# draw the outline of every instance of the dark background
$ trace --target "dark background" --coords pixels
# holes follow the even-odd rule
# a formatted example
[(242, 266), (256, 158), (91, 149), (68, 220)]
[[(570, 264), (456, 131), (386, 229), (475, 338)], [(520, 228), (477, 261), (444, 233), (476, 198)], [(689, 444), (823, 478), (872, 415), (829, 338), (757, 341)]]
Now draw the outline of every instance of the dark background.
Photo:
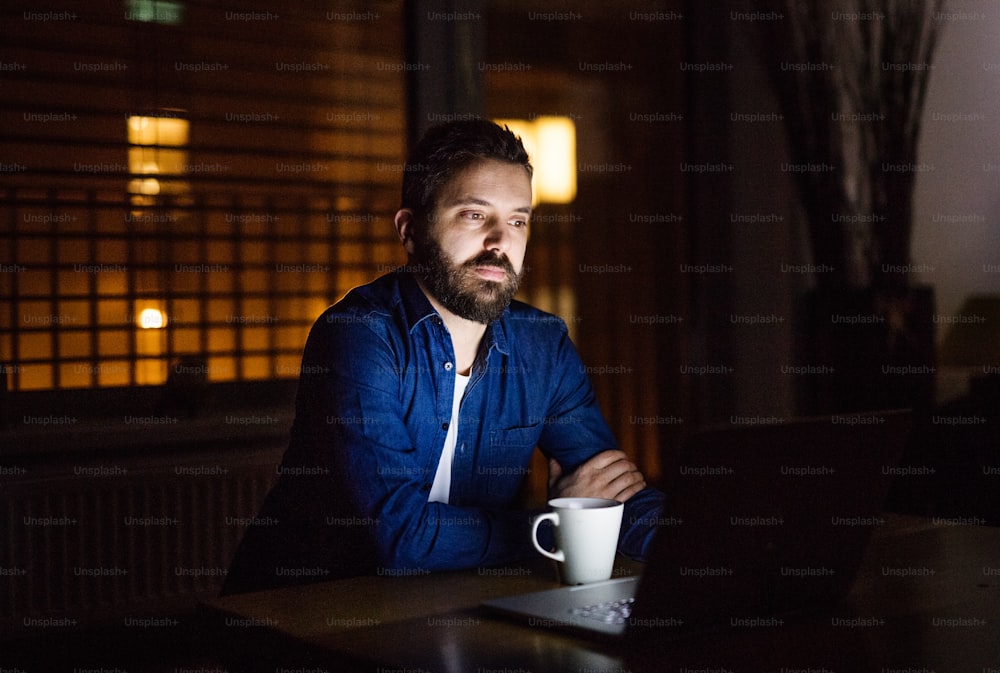
[[(863, 399), (888, 399), (919, 407), (931, 441), (913, 448), (915, 466), (959, 466), (957, 481), (907, 483), (903, 503), (922, 512), (950, 512), (940, 494), (995, 463), (996, 412), (991, 380), (1000, 371), (994, 295), (1000, 288), (995, 104), (1000, 77), (992, 42), (998, 20), (963, 4), (945, 23), (930, 84), (920, 157), (936, 169), (917, 177), (912, 281), (933, 293), (919, 334), (931, 372), (904, 398), (864, 398), (868, 386), (898, 389), (901, 382), (875, 368), (865, 387), (830, 399), (824, 374), (800, 374), (800, 365), (832, 366), (811, 352), (802, 303), (816, 279), (794, 270), (810, 263), (807, 227), (787, 170), (789, 141), (759, 55), (758, 27), (736, 4), (649, 0), (635, 3), (421, 2), (178, 3), (184, 18), (166, 25), (135, 20), (140, 3), (4, 5), (0, 47), (0, 219), (0, 364), (6, 381), (0, 393), (0, 495), (5, 507), (0, 529), (0, 634), (14, 645), (0, 663), (26, 667), (41, 650), (65, 649), (68, 667), (90, 665), (87, 644), (123, 639), (149, 643), (151, 655), (100, 661), (171, 670), (172, 641), (196, 642), (193, 613), (198, 599), (215, 595), (235, 544), (273, 477), (284, 444), (301, 347), (312, 318), (351, 288), (403, 261), (391, 227), (405, 147), (429, 124), (462, 115), (528, 119), (548, 114), (572, 117), (576, 125), (578, 193), (572, 204), (540, 204), (534, 221), (523, 298), (566, 319), (621, 445), (653, 480), (663, 477), (682, 436), (706, 425), (774, 423), (799, 415), (864, 411)], [(191, 125), (186, 174), (163, 179), (162, 195), (146, 200), (132, 192), (125, 119), (135, 114), (184, 116)], [(133, 320), (136, 308), (161, 301), (170, 319), (164, 344), (151, 359)], [(544, 474), (537, 469), (527, 484), (535, 501), (543, 494)], [(145, 628), (133, 620), (163, 618), (168, 623)], [(177, 64), (228, 65), (194, 72)], [(305, 64), (306, 72), (278, 68), (279, 63)], [(155, 382), (141, 378), (152, 361)]]

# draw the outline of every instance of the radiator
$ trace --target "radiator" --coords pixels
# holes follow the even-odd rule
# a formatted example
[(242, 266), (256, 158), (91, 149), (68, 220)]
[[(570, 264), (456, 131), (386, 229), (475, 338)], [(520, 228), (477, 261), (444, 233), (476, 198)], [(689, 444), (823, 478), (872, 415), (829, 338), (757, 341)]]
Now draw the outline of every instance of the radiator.
[(182, 461), (159, 465), (129, 466), (125, 464), (46, 468), (47, 474), (36, 475), (33, 469), (6, 468), (7, 475), (0, 477), (0, 499), (4, 502), (0, 540), (0, 635), (43, 635), (59, 629), (110, 625), (153, 626), (165, 616), (193, 608), (199, 598), (218, 592), (235, 549), (275, 476), (273, 455), (237, 466), (201, 461), (186, 466)]

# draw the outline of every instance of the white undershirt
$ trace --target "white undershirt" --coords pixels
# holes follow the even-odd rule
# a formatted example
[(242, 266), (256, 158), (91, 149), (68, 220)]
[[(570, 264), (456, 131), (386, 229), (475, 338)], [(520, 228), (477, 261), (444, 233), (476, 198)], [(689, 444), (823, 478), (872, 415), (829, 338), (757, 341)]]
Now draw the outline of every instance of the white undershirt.
[(456, 374), (451, 417), (443, 448), (435, 476), (428, 498), (428, 502), (437, 502), (448, 503), (450, 494), (452, 463), (457, 444), (459, 421), (459, 414), (460, 404), (471, 375)]

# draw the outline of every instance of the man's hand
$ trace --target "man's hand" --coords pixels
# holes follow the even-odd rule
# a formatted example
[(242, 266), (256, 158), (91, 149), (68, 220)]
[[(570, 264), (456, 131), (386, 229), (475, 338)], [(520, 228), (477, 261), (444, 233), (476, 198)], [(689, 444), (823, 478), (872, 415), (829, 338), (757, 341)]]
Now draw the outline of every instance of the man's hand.
[(578, 467), (571, 473), (564, 475), (560, 464), (554, 459), (549, 459), (549, 498), (562, 497), (591, 497), (612, 499), (624, 502), (647, 486), (645, 480), (635, 464), (628, 460), (625, 453), (619, 450), (607, 450), (596, 455)]

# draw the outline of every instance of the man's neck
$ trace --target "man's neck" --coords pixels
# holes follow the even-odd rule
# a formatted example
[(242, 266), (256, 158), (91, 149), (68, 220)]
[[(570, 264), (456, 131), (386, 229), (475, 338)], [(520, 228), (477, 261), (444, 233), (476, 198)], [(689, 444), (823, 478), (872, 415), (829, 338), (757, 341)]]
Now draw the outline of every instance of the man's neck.
[(456, 359), (456, 368), (459, 373), (464, 375), (470, 372), (486, 329), (486, 324), (466, 319), (453, 313), (441, 304), (428, 290), (421, 279), (417, 277), (417, 283), (431, 304), (441, 317), (451, 336)]

